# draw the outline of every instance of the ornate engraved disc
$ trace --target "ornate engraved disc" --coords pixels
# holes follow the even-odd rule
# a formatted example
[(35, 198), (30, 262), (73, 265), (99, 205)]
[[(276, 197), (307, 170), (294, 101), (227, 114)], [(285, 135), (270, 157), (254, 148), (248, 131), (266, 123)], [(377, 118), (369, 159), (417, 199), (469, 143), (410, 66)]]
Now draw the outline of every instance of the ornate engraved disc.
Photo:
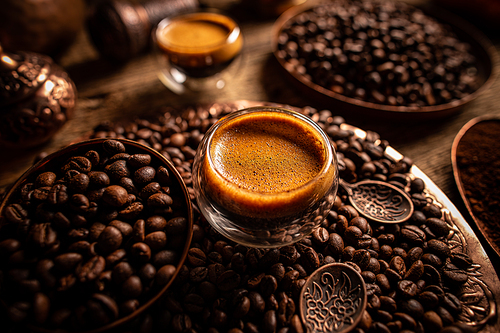
[(324, 332), (348, 332), (354, 328), (361, 319), (366, 307), (367, 297), (365, 284), (363, 279), (360, 274), (349, 265), (341, 263), (335, 263), (323, 266), (311, 274), (302, 289), (300, 300), (300, 310), (303, 323), (309, 333)]

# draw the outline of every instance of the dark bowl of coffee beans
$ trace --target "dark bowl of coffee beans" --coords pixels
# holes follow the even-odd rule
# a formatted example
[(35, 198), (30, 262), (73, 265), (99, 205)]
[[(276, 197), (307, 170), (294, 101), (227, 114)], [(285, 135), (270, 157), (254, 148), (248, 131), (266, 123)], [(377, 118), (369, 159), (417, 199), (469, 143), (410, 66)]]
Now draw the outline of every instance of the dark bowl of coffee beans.
[(284, 13), (275, 24), (273, 34), (273, 53), (290, 81), (318, 103), (330, 106), (337, 105), (339, 111), (393, 119), (425, 119), (447, 116), (459, 110), (491, 85), (497, 74), (494, 64), (498, 56), (494, 47), (484, 35), (470, 24), (448, 14), (435, 13), (430, 9), (421, 9), (400, 1), (360, 0), (335, 0), (327, 3), (295, 7)]
[(186, 185), (172, 163), (155, 150), (130, 140), (120, 139), (94, 139), (69, 146), (46, 157), (29, 169), (9, 190), (0, 206), (0, 321), (15, 331), (24, 327), (40, 331), (103, 331), (124, 325), (148, 308), (165, 293), (183, 266), (191, 241), (193, 220), (191, 203)]

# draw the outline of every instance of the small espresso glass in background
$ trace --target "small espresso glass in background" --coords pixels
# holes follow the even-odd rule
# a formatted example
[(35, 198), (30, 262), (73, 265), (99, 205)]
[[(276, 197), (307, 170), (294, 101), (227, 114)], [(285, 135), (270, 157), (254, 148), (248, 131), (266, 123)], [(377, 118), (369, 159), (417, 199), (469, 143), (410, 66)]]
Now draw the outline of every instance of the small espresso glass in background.
[(339, 181), (336, 153), (324, 131), (311, 119), (299, 113), (282, 108), (268, 107), (255, 107), (234, 112), (222, 118), (208, 130), (198, 148), (193, 165), (193, 183), (200, 211), (216, 231), (235, 242), (252, 247), (269, 248), (282, 246), (296, 242), (313, 232), (318, 227), (329, 212), (334, 203)]
[(229, 78), (234, 75), (240, 65), (243, 46), (243, 39), (241, 31), (237, 23), (230, 17), (217, 12), (205, 11), (186, 13), (164, 19), (157, 26), (153, 33), (153, 43), (158, 64), (158, 76), (164, 85), (174, 92), (180, 94), (190, 91), (200, 92), (221, 89), (225, 87)]

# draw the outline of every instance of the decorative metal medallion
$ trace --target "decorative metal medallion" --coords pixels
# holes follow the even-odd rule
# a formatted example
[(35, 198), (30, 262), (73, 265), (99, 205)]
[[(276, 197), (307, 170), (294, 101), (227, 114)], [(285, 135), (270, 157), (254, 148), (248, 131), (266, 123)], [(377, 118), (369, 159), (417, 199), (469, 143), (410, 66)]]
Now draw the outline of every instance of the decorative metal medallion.
[(356, 183), (350, 184), (341, 179), (340, 184), (348, 194), (350, 202), (358, 211), (362, 215), (372, 220), (382, 223), (400, 223), (408, 220), (411, 216), (414, 209), (412, 201), (403, 190), (389, 183), (373, 180), (366, 180)]
[(366, 291), (366, 287), (363, 279), (357, 271), (349, 265), (341, 263), (334, 263), (321, 267), (311, 274), (302, 289), (300, 300), (300, 310), (303, 323), (309, 333), (341, 332), (345, 333), (355, 328), (358, 323), (361, 319), (366, 307), (367, 298)]

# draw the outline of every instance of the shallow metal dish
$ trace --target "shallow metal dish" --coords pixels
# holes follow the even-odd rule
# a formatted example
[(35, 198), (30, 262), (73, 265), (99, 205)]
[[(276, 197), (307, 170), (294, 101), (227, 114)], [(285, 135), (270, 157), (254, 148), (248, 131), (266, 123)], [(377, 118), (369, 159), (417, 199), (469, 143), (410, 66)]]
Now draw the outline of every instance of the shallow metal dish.
[(303, 75), (293, 70), (287, 69), (283, 60), (278, 55), (278, 42), (279, 34), (289, 21), (301, 13), (312, 8), (325, 5), (325, 3), (311, 5), (307, 3), (303, 5), (291, 8), (280, 16), (273, 26), (272, 39), (273, 54), (288, 79), (302, 92), (317, 104), (337, 111), (342, 114), (357, 115), (403, 120), (415, 119), (422, 120), (444, 117), (456, 112), (475, 99), (492, 85), (498, 74), (498, 70), (495, 66), (499, 57), (494, 46), (482, 32), (467, 22), (451, 14), (440, 12), (434, 12), (431, 8), (423, 9), (425, 13), (437, 19), (442, 23), (449, 25), (456, 34), (459, 39), (470, 44), (471, 48), (470, 52), (477, 58), (478, 76), (480, 88), (459, 100), (439, 105), (418, 107), (406, 106), (395, 106), (372, 103), (343, 95), (323, 87), (309, 80)]
[[(463, 177), (462, 173), (459, 167), (460, 163), (457, 154), (458, 148), (467, 132), (477, 124), (492, 121), (500, 125), (500, 118), (497, 116), (492, 116), (486, 115), (477, 117), (471, 120), (464, 125), (457, 134), (453, 142), (452, 147), (451, 156), (454, 178), (463, 201), (478, 230), (479, 230), (486, 241), (493, 251), (500, 257), (500, 243), (492, 234), (492, 227), (495, 227), (486, 222), (482, 220), (475, 214), (470, 200), (470, 196), (468, 195), (464, 186)], [(494, 182), (494, 178), (490, 181)], [(500, 228), (497, 225), (496, 228)]]

